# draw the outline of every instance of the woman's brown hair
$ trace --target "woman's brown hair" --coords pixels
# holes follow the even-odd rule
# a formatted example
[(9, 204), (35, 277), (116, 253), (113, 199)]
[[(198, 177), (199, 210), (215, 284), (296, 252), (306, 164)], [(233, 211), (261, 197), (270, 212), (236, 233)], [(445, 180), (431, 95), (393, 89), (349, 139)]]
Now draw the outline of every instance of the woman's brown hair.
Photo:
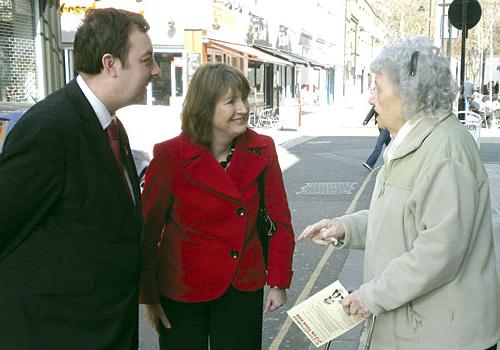
[(218, 63), (208, 63), (200, 66), (194, 74), (188, 88), (181, 115), (182, 122), (181, 125), (182, 130), (193, 143), (208, 147), (210, 146), (212, 139), (212, 121), (214, 114), (217, 101), (229, 90), (236, 94), (240, 94), (242, 99), (247, 99), (250, 91), (250, 87), (248, 81), (244, 75), (237, 69), (227, 65)]

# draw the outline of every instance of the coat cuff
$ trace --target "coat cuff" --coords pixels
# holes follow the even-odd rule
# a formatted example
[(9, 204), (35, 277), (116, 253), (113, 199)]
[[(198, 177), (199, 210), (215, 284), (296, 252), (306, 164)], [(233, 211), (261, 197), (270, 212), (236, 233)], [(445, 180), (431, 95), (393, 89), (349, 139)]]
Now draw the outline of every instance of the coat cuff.
[(293, 270), (275, 268), (269, 267), (268, 269), (268, 273), (267, 284), (271, 286), (274, 286), (282, 288), (288, 288), (290, 287), (293, 274)]
[(370, 295), (370, 288), (369, 284), (365, 284), (360, 286), (359, 291), (360, 298), (363, 303), (374, 315), (378, 315), (386, 311), (381, 307), (378, 304), (371, 302)]
[(148, 279), (142, 279), (141, 282), (140, 289), (139, 302), (142, 304), (155, 304), (159, 302), (159, 289), (157, 284), (154, 280)]
[(368, 216), (368, 210), (364, 210), (353, 214), (345, 215), (337, 219), (341, 222), (344, 227), (345, 233), (344, 239), (340, 248), (357, 249), (364, 249), (365, 245)]

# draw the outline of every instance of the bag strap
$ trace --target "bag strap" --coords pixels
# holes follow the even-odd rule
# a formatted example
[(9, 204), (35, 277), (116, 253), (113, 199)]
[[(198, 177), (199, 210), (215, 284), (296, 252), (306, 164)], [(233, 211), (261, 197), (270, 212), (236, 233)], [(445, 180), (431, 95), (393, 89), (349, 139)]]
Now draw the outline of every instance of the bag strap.
[[(257, 179), (259, 187), (259, 207), (260, 209), (265, 208), (264, 185), (264, 177), (263, 179), (264, 173), (262, 172)], [(260, 149), (258, 148), (252, 148), (251, 151), (256, 154), (260, 155)]]
[(264, 189), (264, 183), (263, 174), (262, 172), (259, 176), (258, 180), (259, 186), (259, 196), (260, 194), (259, 203), (259, 208), (265, 208)]

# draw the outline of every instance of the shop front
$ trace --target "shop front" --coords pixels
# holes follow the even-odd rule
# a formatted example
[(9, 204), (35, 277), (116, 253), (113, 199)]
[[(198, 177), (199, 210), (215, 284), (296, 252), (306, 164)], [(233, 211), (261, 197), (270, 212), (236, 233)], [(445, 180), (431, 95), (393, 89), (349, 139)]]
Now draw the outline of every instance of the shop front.
[(61, 39), (59, 33), (59, 22), (58, 17), (59, 7), (57, 2), (44, 0), (0, 0), (0, 103), (4, 106), (11, 104), (32, 104), (42, 99), (47, 95), (63, 86), (61, 54)]
[(281, 82), (282, 72), (286, 71), (286, 68), (292, 66), (289, 62), (249, 46), (209, 39), (207, 43), (207, 62), (221, 62), (235, 67), (243, 72), (247, 77), (252, 89), (249, 99), (250, 104), (253, 111), (267, 107), (274, 108), (279, 108), (282, 83)]
[(328, 77), (327, 65), (310, 58), (295, 54), (295, 53), (284, 51), (284, 53), (301, 60), (308, 62), (308, 69), (305, 69), (305, 74), (302, 75), (301, 91), (302, 91), (301, 97), (304, 102), (308, 104), (320, 104), (327, 95), (327, 81)]
[(161, 72), (159, 77), (155, 78), (152, 82), (152, 105), (158, 105), (167, 106), (180, 104), (183, 97), (183, 83), (182, 76), (183, 72), (182, 65), (182, 52), (175, 53), (160, 51), (158, 52), (154, 52), (154, 58), (158, 65)]

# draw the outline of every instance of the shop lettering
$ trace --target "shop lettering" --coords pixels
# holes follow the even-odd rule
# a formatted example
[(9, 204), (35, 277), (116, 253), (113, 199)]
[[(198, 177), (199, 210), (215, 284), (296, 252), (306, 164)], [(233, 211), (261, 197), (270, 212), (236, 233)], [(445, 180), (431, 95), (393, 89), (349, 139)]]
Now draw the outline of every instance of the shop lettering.
[(60, 10), (61, 14), (68, 14), (77, 16), (82, 15), (84, 15), (88, 9), (92, 8), (91, 7), (81, 6), (71, 6), (64, 3), (62, 3), (60, 7)]

